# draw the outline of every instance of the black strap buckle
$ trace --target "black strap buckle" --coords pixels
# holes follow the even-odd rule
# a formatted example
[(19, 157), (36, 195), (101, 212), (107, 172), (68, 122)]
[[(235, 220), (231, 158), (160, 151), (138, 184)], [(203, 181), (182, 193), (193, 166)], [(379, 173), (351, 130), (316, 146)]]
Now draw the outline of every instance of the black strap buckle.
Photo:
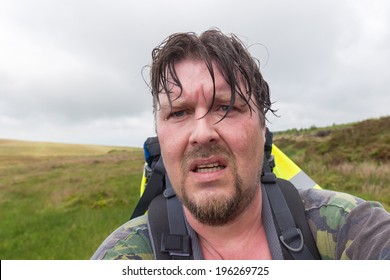
[(264, 184), (272, 184), (276, 183), (276, 179), (277, 179), (275, 174), (271, 172), (265, 172), (267, 173), (263, 173), (261, 178), (261, 182)]
[(175, 196), (176, 196), (176, 195), (172, 187), (168, 187), (170, 188), (166, 188), (163, 193), (164, 197), (167, 199), (169, 199)]
[(189, 257), (191, 254), (191, 239), (188, 235), (166, 234), (162, 233), (161, 246), (161, 251), (169, 253), (170, 256)]

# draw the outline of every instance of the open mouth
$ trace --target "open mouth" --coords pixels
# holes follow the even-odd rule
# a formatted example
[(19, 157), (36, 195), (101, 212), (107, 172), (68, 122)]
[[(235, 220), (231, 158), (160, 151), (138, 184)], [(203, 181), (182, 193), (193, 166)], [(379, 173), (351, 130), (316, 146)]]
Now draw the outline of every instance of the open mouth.
[(221, 170), (222, 170), (226, 167), (223, 165), (218, 164), (220, 163), (214, 162), (216, 163), (204, 164), (200, 165), (196, 165), (195, 168), (192, 169), (193, 172), (198, 173), (202, 173), (215, 172)]

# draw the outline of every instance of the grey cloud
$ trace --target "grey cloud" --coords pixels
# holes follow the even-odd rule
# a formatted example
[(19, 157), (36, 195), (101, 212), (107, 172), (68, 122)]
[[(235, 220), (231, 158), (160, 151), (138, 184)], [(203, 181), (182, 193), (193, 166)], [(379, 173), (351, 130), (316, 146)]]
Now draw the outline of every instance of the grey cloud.
[[(72, 123), (75, 130), (80, 131), (79, 125), (87, 126), (94, 142), (98, 140), (93, 123), (114, 121), (118, 126), (113, 135), (124, 135), (121, 131), (131, 130), (123, 142), (130, 143), (131, 133), (141, 139), (148, 135), (139, 135), (140, 129), (126, 123), (129, 118), (143, 122), (140, 127), (150, 127), (151, 118), (135, 118), (140, 115), (151, 116), (151, 98), (141, 73), (144, 66), (150, 63), (152, 49), (171, 33), (183, 31), (194, 31), (199, 33), (211, 27), (218, 27), (224, 32), (236, 34), (250, 46), (251, 53), (260, 60), (262, 71), (271, 88), (271, 95), (281, 116), (272, 120), (272, 127), (279, 129), (339, 123), (383, 115), (388, 111), (384, 104), (390, 104), (388, 91), (390, 78), (387, 69), (390, 60), (389, 5), (386, 1), (375, 1), (368, 4), (364, 1), (319, 1), (301, 0), (292, 2), (287, 0), (266, 1), (246, 0), (236, 1), (216, 0), (182, 1), (176, 0), (116, 1), (5, 0), (0, 5), (0, 138), (7, 120), (18, 121), (17, 129), (28, 131), (28, 120), (47, 121), (52, 127), (64, 125), (67, 131), (75, 137), (81, 133), (71, 133)], [(8, 125), (6, 133), (12, 138), (12, 125)], [(80, 141), (86, 142), (88, 136), (84, 135)], [(16, 129), (14, 135), (21, 135)], [(148, 78), (147, 69), (144, 75)]]

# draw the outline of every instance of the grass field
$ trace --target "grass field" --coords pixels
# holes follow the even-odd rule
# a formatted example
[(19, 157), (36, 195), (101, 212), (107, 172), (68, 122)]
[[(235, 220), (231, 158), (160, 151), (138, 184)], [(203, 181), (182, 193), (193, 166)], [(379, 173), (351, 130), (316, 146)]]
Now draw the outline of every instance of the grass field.
[(143, 154), (141, 149), (45, 143), (0, 140), (0, 211), (1, 215), (0, 224), (0, 259), (88, 259), (108, 234), (128, 219), (131, 213), (131, 208), (139, 194), (139, 185), (143, 164)]
[[(139, 186), (144, 162), (142, 150), (133, 148), (78, 145), (0, 140), (0, 259), (89, 259), (100, 244), (113, 230), (128, 220), (139, 195)], [(390, 117), (355, 124), (325, 128), (313, 128), (305, 130), (293, 130), (274, 134), (274, 142), (323, 188), (349, 192), (367, 199), (380, 201), (390, 211)]]

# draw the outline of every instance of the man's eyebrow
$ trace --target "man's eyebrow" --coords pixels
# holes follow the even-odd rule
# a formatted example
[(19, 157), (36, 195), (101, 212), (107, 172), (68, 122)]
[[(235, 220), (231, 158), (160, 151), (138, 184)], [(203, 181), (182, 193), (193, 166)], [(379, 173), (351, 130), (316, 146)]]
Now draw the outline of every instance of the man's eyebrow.
[(180, 107), (187, 103), (186, 102), (186, 101), (180, 98), (175, 98), (175, 99), (168, 101), (170, 100), (166, 99), (162, 103), (160, 99), (160, 109), (165, 110), (170, 110), (174, 107)]
[[(230, 91), (229, 94), (218, 95), (218, 93), (215, 97), (214, 103), (229, 103), (229, 105), (232, 101), (233, 96), (232, 98)], [(241, 105), (243, 106), (247, 104), (246, 100), (244, 100), (239, 96), (236, 95), (234, 102), (235, 105)]]
[(215, 102), (230, 102), (232, 98), (230, 94), (216, 94), (215, 98)]

